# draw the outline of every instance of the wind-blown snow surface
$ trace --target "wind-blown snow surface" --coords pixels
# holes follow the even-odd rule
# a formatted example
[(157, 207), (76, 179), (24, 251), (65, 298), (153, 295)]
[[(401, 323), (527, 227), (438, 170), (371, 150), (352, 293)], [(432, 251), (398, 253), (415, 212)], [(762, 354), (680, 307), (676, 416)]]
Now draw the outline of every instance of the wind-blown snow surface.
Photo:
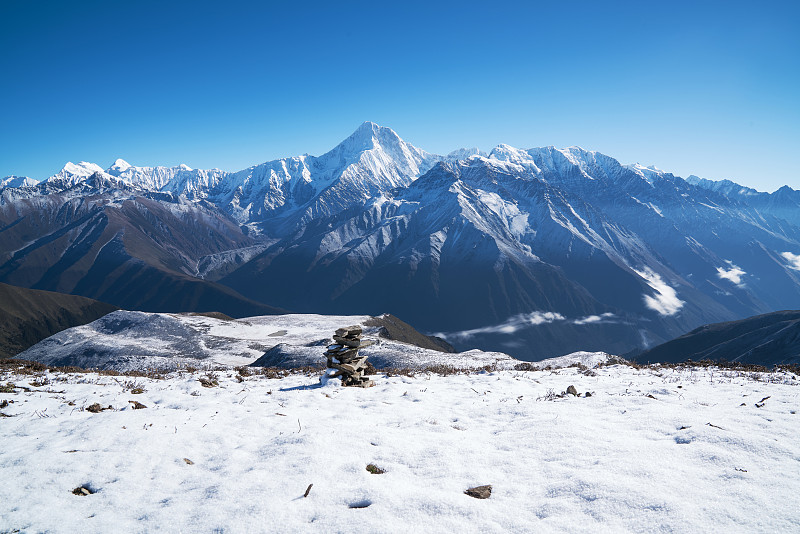
[[(202, 388), (196, 374), (176, 374), (165, 380), (134, 379), (146, 392), (133, 396), (128, 378), (47, 372), (48, 386), (31, 386), (32, 377), (5, 372), (1, 379), (30, 389), (0, 394), (0, 401), (14, 401), (3, 409), (0, 443), (0, 530), (30, 532), (571, 532), (787, 532), (800, 530), (800, 452), (797, 378), (789, 373), (749, 375), (716, 369), (640, 369), (612, 365), (584, 374), (576, 368), (553, 371), (501, 372), (460, 375), (378, 376), (373, 389), (342, 388), (336, 379), (321, 387), (316, 376), (292, 375), (278, 380), (252, 375), (238, 382), (233, 371), (218, 373), (219, 387)], [(491, 498), (479, 501), (462, 493), (469, 487), (492, 484)], [(115, 409), (95, 414), (83, 409), (95, 402)], [(582, 395), (552, 398), (573, 384)], [(71, 494), (80, 485), (96, 492), (87, 497)], [(387, 471), (377, 476), (365, 470), (370, 462)], [(131, 399), (148, 408), (132, 411)]]

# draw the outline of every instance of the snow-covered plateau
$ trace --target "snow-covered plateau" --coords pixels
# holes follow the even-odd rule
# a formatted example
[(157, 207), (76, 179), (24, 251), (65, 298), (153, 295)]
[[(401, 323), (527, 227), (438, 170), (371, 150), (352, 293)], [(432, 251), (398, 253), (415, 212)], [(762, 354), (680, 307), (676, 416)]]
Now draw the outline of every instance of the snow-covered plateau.
[[(175, 372), (159, 378), (28, 370), (7, 364), (0, 373), (0, 474), (0, 532), (800, 532), (800, 455), (797, 375), (787, 372), (761, 373), (698, 367), (632, 367), (623, 365), (526, 371), (478, 371), (468, 374), (375, 375), (375, 388), (343, 388), (337, 378), (321, 382), (318, 374), (267, 375), (222, 371)], [(490, 498), (480, 500), (464, 494), (467, 489), (491, 484)], [(578, 395), (564, 394), (572, 385)]]

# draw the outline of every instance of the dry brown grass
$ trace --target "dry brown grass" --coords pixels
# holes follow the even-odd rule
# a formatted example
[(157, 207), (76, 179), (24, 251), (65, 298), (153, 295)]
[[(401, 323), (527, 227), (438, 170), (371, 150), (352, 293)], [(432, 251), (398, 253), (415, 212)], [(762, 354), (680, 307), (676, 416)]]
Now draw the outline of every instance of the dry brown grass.
[(495, 364), (474, 368), (459, 368), (442, 364), (439, 364), (420, 368), (382, 368), (375, 371), (386, 375), (387, 377), (398, 376), (414, 377), (421, 374), (435, 374), (440, 376), (461, 375), (467, 375), (496, 372), (498, 369)]
[(306, 366), (294, 368), (262, 367), (250, 367), (251, 372), (251, 376), (257, 377), (261, 377), (269, 379), (278, 379), (292, 375), (301, 375), (308, 376), (317, 375), (325, 370), (324, 366), (320, 365), (318, 366)]
[(213, 374), (208, 374), (204, 376), (201, 376), (198, 380), (202, 386), (208, 388), (215, 387), (219, 385), (218, 379)]
[(104, 376), (114, 376), (137, 377), (157, 379), (164, 379), (168, 373), (165, 371), (156, 369), (125, 371), (90, 369), (73, 366), (51, 366), (38, 362), (33, 361), (9, 358), (4, 358), (0, 360), (0, 371), (9, 371), (19, 375), (39, 375), (46, 371), (64, 373), (82, 374), (95, 373)]

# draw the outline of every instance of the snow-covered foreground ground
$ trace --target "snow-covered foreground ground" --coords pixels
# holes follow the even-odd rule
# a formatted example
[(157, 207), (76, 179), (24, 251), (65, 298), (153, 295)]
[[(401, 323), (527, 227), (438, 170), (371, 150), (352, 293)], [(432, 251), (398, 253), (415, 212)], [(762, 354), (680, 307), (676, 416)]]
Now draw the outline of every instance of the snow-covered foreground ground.
[[(617, 365), (584, 372), (574, 368), (551, 371), (504, 371), (466, 375), (378, 376), (373, 389), (341, 388), (337, 379), (321, 386), (316, 376), (292, 375), (278, 380), (254, 375), (239, 381), (235, 371), (216, 372), (218, 387), (202, 387), (199, 374), (175, 374), (164, 380), (45, 372), (50, 384), (33, 386), (34, 378), (6, 372), (1, 379), (29, 389), (0, 394), (3, 416), (0, 423), (0, 531), (46, 532), (800, 532), (800, 389), (792, 373), (753, 375), (716, 369), (638, 369)], [(463, 494), (468, 487), (492, 484), (491, 498), (481, 501)], [(94, 403), (114, 408), (98, 414), (84, 410)], [(573, 384), (581, 396), (555, 396)], [(87, 496), (72, 495), (79, 485), (96, 492)], [(385, 470), (385, 474), (370, 474), (368, 463)], [(132, 410), (132, 400), (148, 408)]]

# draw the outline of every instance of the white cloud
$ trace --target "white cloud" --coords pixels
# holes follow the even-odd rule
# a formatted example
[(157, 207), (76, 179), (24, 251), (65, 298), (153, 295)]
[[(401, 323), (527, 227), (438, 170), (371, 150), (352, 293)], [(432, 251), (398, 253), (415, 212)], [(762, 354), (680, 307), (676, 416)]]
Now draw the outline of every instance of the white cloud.
[(612, 319), (616, 316), (612, 313), (605, 313), (601, 315), (592, 315), (577, 319), (573, 321), (573, 324), (578, 325), (592, 324), (604, 322), (608, 322), (607, 319)]
[[(530, 313), (516, 315), (499, 324), (456, 332), (440, 332), (432, 334), (447, 339), (466, 340), (478, 335), (489, 334), (505, 334), (510, 335), (529, 327), (569, 320), (558, 312), (547, 312), (535, 311)], [(618, 321), (614, 313), (604, 313), (600, 315), (591, 315), (568, 321), (575, 325), (599, 324)]]
[(474, 329), (448, 333), (437, 333), (434, 335), (445, 338), (454, 338), (465, 340), (480, 334), (512, 334), (526, 327), (552, 323), (565, 320), (564, 316), (555, 312), (545, 312), (536, 311), (529, 313), (516, 315), (509, 318), (504, 322), (499, 324)]
[(780, 255), (789, 262), (788, 267), (795, 270), (800, 270), (800, 255), (796, 255), (790, 252), (784, 252)]
[(643, 298), (646, 306), (663, 316), (669, 316), (677, 314), (685, 303), (678, 298), (675, 289), (671, 287), (662, 279), (660, 275), (648, 267), (644, 267), (642, 271), (634, 270), (638, 275), (647, 281), (648, 285), (656, 292), (653, 296), (644, 294)]
[[(717, 274), (719, 278), (727, 280), (738, 286), (743, 286), (742, 281), (742, 275), (748, 274), (730, 261), (727, 261), (729, 268), (728, 270), (723, 267), (717, 267)], [(798, 260), (800, 260), (800, 256), (797, 256)]]

